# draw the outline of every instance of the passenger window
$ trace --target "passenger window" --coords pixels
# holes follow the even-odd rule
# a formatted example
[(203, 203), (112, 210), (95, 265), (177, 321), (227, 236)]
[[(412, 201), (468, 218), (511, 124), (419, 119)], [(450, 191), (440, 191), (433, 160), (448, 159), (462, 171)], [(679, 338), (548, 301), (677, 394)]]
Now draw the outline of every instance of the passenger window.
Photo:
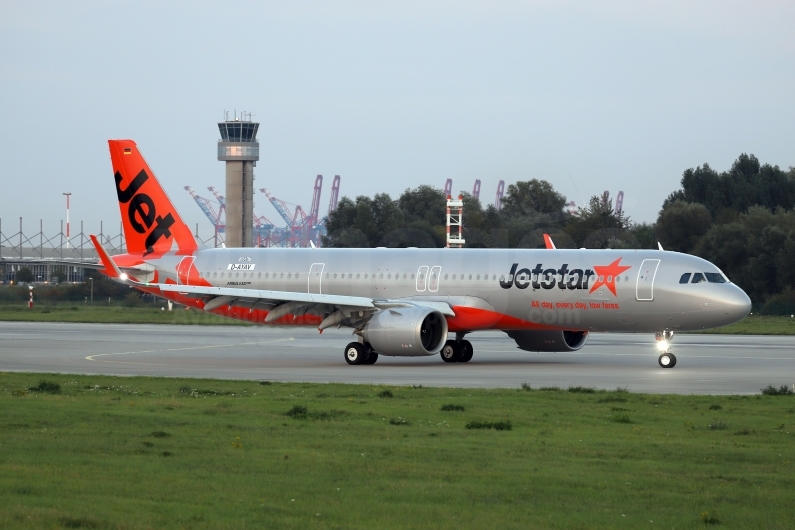
[(695, 273), (693, 276), (691, 283), (696, 284), (694, 283), (698, 283), (705, 282), (706, 281), (702, 273)]
[(721, 274), (717, 273), (704, 273), (709, 283), (726, 283), (725, 279)]
[(686, 284), (689, 282), (691, 275), (691, 273), (684, 273), (680, 278), (679, 283), (682, 284)]

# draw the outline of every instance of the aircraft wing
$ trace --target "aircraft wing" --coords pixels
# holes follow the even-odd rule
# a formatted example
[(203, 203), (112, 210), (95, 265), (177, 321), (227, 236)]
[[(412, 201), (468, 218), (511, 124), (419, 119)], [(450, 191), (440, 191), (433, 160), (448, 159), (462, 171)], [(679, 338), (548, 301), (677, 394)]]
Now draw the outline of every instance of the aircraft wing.
[(367, 312), (367, 318), (374, 311), (385, 309), (416, 306), (427, 307), (449, 316), (456, 316), (447, 302), (423, 301), (383, 300), (364, 297), (251, 289), (145, 283), (140, 285), (158, 288), (162, 291), (205, 297), (211, 297), (205, 302), (204, 311), (210, 311), (224, 305), (243, 305), (253, 307), (258, 304), (271, 306), (271, 310), (265, 319), (266, 324), (302, 308), (317, 305), (327, 305), (337, 308), (337, 312), (332, 314), (323, 321), (319, 327), (321, 330), (341, 322), (345, 318), (349, 318), (356, 312)]
[(361, 297), (306, 293), (235, 288), (165, 284), (146, 284), (151, 287), (157, 287), (162, 291), (177, 292), (183, 294), (209, 295), (216, 297), (221, 296), (262, 301), (270, 300), (280, 302), (303, 302), (310, 304), (342, 305), (365, 309), (371, 309), (375, 307), (371, 298)]

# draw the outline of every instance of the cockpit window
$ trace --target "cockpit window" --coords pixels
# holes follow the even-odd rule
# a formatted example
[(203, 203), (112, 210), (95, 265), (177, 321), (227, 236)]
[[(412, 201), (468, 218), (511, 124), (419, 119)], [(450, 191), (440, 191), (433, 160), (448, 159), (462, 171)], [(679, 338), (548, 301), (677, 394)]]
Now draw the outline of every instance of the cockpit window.
[(680, 278), (679, 283), (682, 284), (686, 284), (689, 282), (691, 275), (691, 273), (684, 273)]
[(704, 273), (709, 283), (726, 283), (726, 280), (721, 273), (708, 273)]
[(707, 281), (702, 273), (694, 273), (693, 276), (691, 283), (699, 283)]

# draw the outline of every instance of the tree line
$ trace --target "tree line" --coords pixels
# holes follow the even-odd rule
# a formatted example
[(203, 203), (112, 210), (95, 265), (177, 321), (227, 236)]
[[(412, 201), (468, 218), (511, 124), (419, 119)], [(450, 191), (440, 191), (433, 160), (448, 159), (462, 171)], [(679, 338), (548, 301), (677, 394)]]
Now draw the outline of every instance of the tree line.
[[(680, 188), (667, 197), (654, 223), (635, 223), (622, 212), (616, 212), (609, 196), (593, 196), (586, 205), (572, 213), (566, 210), (567, 199), (546, 180), (533, 179), (509, 185), (499, 211), (491, 204), (485, 206), (469, 193), (462, 192), (464, 207), (464, 237), (468, 248), (544, 248), (543, 233), (550, 234), (558, 248), (597, 248), (656, 249), (658, 241), (667, 250), (691, 253), (715, 263), (757, 303), (768, 302), (768, 307), (789, 303), (795, 309), (795, 167), (785, 170), (760, 162), (754, 155), (741, 154), (727, 171), (717, 172), (707, 164), (683, 171)], [(343, 197), (327, 220), (323, 245), (330, 247), (443, 247), (446, 243), (446, 197), (441, 189), (423, 185), (403, 192), (396, 200), (384, 193), (373, 196)]]
[[(565, 210), (566, 198), (547, 181), (534, 179), (509, 185), (500, 210), (490, 204), (484, 207), (480, 201), (467, 192), (462, 192), (464, 208), (464, 225), (463, 234), (468, 248), (536, 248), (544, 246), (543, 233), (550, 233), (560, 248), (575, 248), (586, 246), (597, 248), (635, 247), (653, 244), (644, 226), (640, 229), (621, 213), (614, 210), (612, 200), (608, 196), (592, 197), (588, 205), (573, 214)], [(442, 190), (425, 185), (412, 189), (407, 189), (395, 201), (387, 194), (378, 194), (373, 197), (359, 196), (354, 200), (344, 196), (326, 221), (327, 234), (323, 240), (324, 247), (417, 247), (424, 248), (443, 247), (446, 243), (446, 198)]]
[(768, 312), (774, 307), (789, 303), (795, 308), (795, 218), (795, 168), (791, 167), (786, 171), (776, 166), (761, 163), (754, 155), (741, 154), (728, 171), (719, 173), (706, 164), (684, 172), (681, 181), (681, 189), (674, 191), (665, 201), (653, 228), (655, 235), (667, 249), (695, 254), (714, 263), (747, 292), (754, 302), (768, 302)]

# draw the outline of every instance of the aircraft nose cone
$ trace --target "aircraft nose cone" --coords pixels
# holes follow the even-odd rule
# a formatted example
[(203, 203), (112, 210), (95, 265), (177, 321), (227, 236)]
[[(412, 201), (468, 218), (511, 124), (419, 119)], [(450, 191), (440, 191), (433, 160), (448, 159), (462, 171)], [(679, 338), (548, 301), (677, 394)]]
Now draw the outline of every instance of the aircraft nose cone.
[(751, 312), (751, 300), (742, 289), (733, 284), (728, 287), (732, 288), (727, 292), (722, 304), (725, 309), (724, 311), (730, 323), (738, 321), (746, 317)]

